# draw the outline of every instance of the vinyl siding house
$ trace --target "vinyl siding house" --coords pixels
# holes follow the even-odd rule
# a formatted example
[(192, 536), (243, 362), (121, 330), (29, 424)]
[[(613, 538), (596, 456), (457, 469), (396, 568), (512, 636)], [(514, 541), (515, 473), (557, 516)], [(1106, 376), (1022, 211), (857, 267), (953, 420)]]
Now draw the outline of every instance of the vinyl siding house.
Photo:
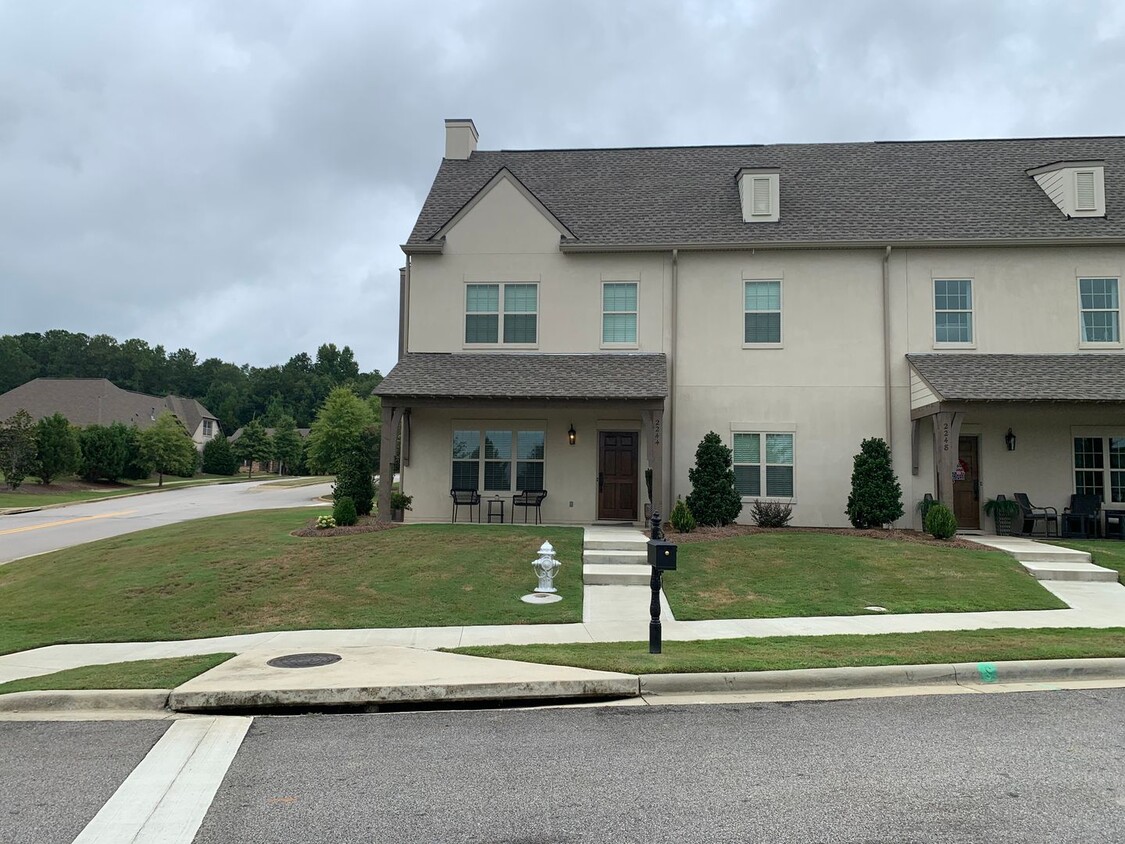
[(853, 456), (867, 436), (887, 439), (904, 490), (905, 524), (918, 523), (914, 506), (928, 491), (954, 508), (963, 529), (984, 528), (983, 502), (999, 493), (1027, 492), (1035, 503), (1063, 508), (1075, 491), (1101, 494), (1107, 506), (1125, 506), (1125, 366), (1120, 303), (1125, 254), (1125, 137), (576, 150), (482, 151), (471, 120), (446, 122), (446, 154), (404, 250), (408, 259), (401, 278), (400, 360), (375, 391), (383, 401), (383, 477), (389, 474), (395, 431), (402, 431), (401, 472), (417, 521), (449, 519), (451, 487), (476, 487), (485, 499), (536, 486), (549, 490), (542, 517), (554, 523), (635, 522), (644, 516), (644, 468), (653, 468), (655, 507), (663, 514), (690, 489), (688, 474), (700, 438), (713, 429), (732, 447), (745, 522), (754, 498), (792, 502), (795, 525), (843, 526)]

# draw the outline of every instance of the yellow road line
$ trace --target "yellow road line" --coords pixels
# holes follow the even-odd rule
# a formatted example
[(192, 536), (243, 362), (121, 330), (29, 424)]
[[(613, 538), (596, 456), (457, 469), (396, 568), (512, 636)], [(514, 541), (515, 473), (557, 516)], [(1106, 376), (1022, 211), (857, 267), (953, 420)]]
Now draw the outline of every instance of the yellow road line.
[(112, 517), (129, 515), (137, 511), (132, 510), (102, 514), (55, 521), (36, 525), (27, 526), (5, 530), (0, 530), (0, 535), (6, 535), (58, 526), (87, 521)]

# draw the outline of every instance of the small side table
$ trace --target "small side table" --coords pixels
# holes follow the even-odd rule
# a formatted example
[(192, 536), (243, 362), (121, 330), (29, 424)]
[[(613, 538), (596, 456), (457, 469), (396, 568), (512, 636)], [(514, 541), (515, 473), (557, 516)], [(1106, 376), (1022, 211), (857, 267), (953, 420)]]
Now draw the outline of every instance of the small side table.
[(1105, 536), (1125, 540), (1125, 510), (1116, 510), (1103, 510), (1105, 518)]
[(488, 504), (487, 519), (488, 523), (492, 523), (494, 516), (498, 516), (500, 524), (504, 524), (504, 514), (505, 500), (500, 497), (488, 499)]

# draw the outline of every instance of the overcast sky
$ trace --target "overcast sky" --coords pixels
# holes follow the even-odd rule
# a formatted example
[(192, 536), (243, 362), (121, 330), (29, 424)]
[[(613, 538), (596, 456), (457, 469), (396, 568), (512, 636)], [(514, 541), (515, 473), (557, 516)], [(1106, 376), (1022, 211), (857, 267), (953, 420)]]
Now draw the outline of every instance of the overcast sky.
[(352, 346), (362, 369), (388, 371), (395, 361), (399, 246), (407, 237), (443, 153), (445, 117), (473, 117), (484, 149), (1125, 134), (1125, 3), (862, 0), (811, 2), (532, 2), (378, 2), (374, 0), (129, 0), (0, 0), (0, 334), (65, 329), (189, 348), (205, 356), (264, 367), (328, 341)]

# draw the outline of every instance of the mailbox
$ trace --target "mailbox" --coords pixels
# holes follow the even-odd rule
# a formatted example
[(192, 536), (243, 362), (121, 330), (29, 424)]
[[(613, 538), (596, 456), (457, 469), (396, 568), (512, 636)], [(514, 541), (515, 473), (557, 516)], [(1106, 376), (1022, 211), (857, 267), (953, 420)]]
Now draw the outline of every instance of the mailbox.
[(649, 540), (647, 547), (648, 563), (654, 568), (664, 571), (677, 569), (677, 544), (663, 540)]

